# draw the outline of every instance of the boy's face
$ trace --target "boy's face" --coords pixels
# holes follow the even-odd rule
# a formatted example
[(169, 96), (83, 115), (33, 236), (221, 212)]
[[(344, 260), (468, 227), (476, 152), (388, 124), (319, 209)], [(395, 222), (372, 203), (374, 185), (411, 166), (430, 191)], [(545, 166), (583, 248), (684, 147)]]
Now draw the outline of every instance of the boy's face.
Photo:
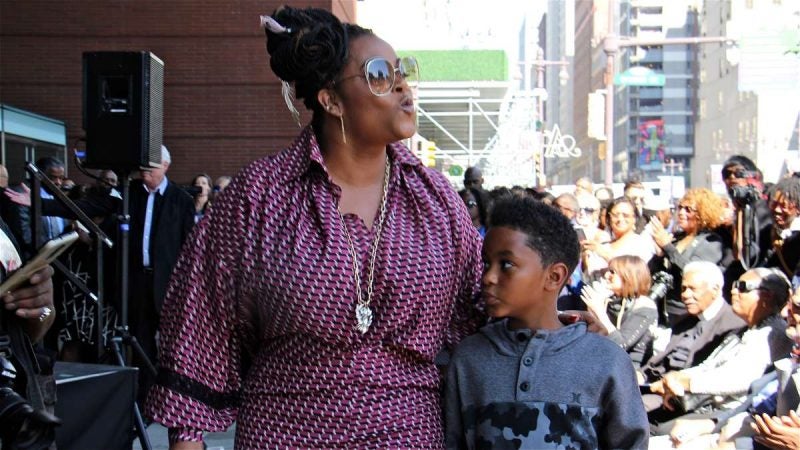
[(525, 321), (542, 309), (541, 303), (546, 300), (544, 287), (548, 277), (549, 267), (543, 267), (540, 255), (526, 244), (527, 235), (510, 227), (491, 227), (484, 241), (482, 255), (484, 266), (482, 281), (482, 292), (490, 317), (510, 317)]

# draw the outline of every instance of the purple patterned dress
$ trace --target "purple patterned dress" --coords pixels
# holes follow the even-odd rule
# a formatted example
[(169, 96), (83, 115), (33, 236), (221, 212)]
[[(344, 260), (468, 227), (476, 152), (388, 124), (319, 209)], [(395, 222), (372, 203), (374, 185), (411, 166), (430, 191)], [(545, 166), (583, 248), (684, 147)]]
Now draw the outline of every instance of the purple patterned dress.
[[(366, 335), (356, 331), (356, 298), (351, 256), (336, 207), (341, 192), (329, 177), (312, 129), (308, 126), (289, 149), (251, 164), (241, 172), (194, 230), (175, 269), (161, 316), (160, 376), (147, 402), (147, 414), (170, 429), (170, 440), (201, 440), (202, 431), (222, 431), (237, 420), (236, 448), (435, 448), (444, 446), (439, 397), (440, 378), (433, 361), (438, 351), (476, 330), (484, 318), (476, 299), (481, 269), (479, 237), (460, 198), (441, 175), (426, 169), (408, 149), (398, 143), (386, 147), (392, 166), (389, 182), (386, 219), (375, 265), (374, 292), (371, 305), (375, 318)], [(373, 233), (356, 215), (344, 216), (360, 258), (362, 289), (366, 290), (367, 269)]]

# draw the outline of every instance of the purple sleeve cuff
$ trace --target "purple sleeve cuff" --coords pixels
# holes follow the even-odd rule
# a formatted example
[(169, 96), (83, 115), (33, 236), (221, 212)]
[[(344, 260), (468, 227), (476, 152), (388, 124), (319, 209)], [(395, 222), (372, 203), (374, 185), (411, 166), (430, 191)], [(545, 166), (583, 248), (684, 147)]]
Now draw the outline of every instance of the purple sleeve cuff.
[(190, 427), (182, 427), (178, 428), (168, 428), (168, 435), (169, 443), (172, 444), (179, 442), (191, 441), (194, 442), (203, 442), (203, 432), (202, 430)]

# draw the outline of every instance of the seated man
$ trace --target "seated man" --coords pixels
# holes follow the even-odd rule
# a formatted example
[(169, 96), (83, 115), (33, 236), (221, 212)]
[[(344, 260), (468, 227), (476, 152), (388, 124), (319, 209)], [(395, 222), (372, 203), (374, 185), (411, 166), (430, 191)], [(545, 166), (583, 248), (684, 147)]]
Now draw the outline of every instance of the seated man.
[[(708, 261), (696, 261), (686, 265), (682, 282), (681, 299), (686, 306), (687, 312), (698, 319), (683, 321), (690, 327), (672, 336), (664, 351), (651, 357), (642, 367), (639, 380), (648, 383), (656, 382), (667, 372), (685, 369), (702, 363), (723, 340), (728, 335), (742, 330), (747, 324), (734, 313), (730, 305), (724, 301), (722, 293), (723, 276), (718, 266)], [(661, 396), (645, 396), (645, 406), (650, 410), (659, 407), (661, 403)]]
[[(790, 294), (790, 285), (787, 278), (777, 270), (761, 268), (748, 270), (735, 284), (732, 290), (732, 307), (734, 312), (747, 322), (748, 328), (741, 336), (730, 336), (700, 365), (679, 371), (668, 372), (663, 378), (650, 386), (652, 391), (663, 395), (663, 407), (648, 413), (656, 434), (666, 434), (670, 432), (676, 417), (686, 413), (698, 412), (705, 414), (720, 409), (733, 409), (741, 404), (751, 383), (763, 375), (766, 369), (775, 361), (787, 355), (791, 348), (791, 340), (785, 335), (786, 323), (779, 315)], [(709, 397), (707, 401), (702, 403), (702, 408), (687, 406), (693, 398), (686, 394), (698, 394)]]
[(775, 370), (752, 383), (746, 400), (736, 409), (718, 411), (707, 417), (696, 419), (679, 419), (670, 434), (672, 442), (678, 445), (697, 440), (701, 436), (708, 442), (712, 442), (715, 437), (705, 436), (718, 433), (719, 448), (748, 448), (753, 446), (751, 438), (761, 430), (750, 425), (754, 423), (754, 416), (761, 415), (762, 424), (771, 419), (785, 425), (781, 417), (790, 417), (792, 412), (796, 413), (800, 404), (800, 373), (798, 364), (800, 355), (800, 289), (797, 289), (782, 313), (787, 322), (786, 334), (794, 341), (794, 349), (789, 357), (775, 362)]

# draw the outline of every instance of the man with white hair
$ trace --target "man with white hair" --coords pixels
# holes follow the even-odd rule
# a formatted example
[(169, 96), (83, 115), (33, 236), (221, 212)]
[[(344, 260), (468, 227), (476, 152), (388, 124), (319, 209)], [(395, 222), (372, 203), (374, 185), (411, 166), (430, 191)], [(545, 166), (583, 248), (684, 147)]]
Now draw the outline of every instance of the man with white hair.
[[(155, 338), (159, 323), (161, 309), (166, 292), (168, 280), (177, 260), (180, 250), (194, 223), (194, 208), (191, 196), (167, 178), (166, 174), (171, 162), (171, 156), (166, 147), (162, 146), (161, 165), (153, 168), (141, 168), (140, 179), (131, 181), (129, 190), (130, 204), (130, 225), (129, 282), (130, 290), (129, 313), (131, 330), (152, 362), (156, 361), (156, 343)], [(153, 380), (140, 361), (135, 361), (140, 368), (140, 380), (139, 399), (143, 400)]]
[[(681, 293), (681, 300), (686, 306), (687, 312), (696, 319), (681, 322), (682, 328), (676, 330), (664, 351), (651, 357), (642, 367), (641, 372), (645, 381), (649, 383), (658, 381), (666, 373), (695, 366), (703, 362), (728, 335), (742, 330), (747, 324), (736, 315), (731, 307), (722, 296), (723, 274), (717, 265), (706, 261), (694, 261), (686, 265), (684, 269)], [(661, 405), (660, 395), (654, 402), (648, 409), (655, 408)]]

